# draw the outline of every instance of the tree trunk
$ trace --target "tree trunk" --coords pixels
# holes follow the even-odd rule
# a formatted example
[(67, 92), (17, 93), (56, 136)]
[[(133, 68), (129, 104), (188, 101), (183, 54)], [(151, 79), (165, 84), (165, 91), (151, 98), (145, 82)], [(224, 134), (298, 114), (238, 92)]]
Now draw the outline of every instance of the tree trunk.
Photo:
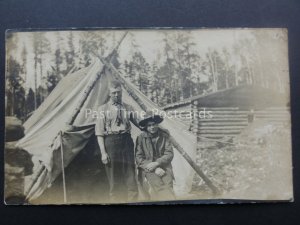
[(228, 57), (226, 57), (226, 61), (225, 64), (226, 68), (225, 73), (225, 84), (227, 90), (229, 87), (229, 80), (228, 82), (229, 76), (229, 68), (228, 61)]
[[(41, 84), (42, 84), (43, 76), (43, 72), (42, 59), (42, 55), (39, 57), (41, 57), (40, 62), (40, 76)], [(43, 90), (43, 88), (41, 88), (40, 99), (39, 105), (44, 101)], [(42, 85), (40, 86), (43, 87)]]
[[(37, 106), (37, 95), (36, 97), (37, 93), (37, 56), (35, 56), (34, 71), (35, 69), (34, 76), (34, 110), (36, 110)], [(35, 54), (37, 54), (36, 52)]]
[(236, 86), (240, 85), (238, 83), (238, 74), (236, 66), (234, 66), (234, 70), (235, 80), (235, 86)]
[(11, 106), (11, 116), (14, 116), (14, 112), (15, 98), (15, 89), (16, 88), (12, 87), (12, 91)]
[(247, 58), (245, 58), (248, 72), (247, 81), (248, 84), (253, 84), (252, 73), (252, 72), (249, 62)]
[(213, 90), (214, 92), (217, 91), (216, 78), (215, 70), (214, 65), (215, 67), (214, 62), (212, 58), (211, 53), (210, 51), (208, 54), (209, 62), (211, 63), (209, 63), (213, 79)]
[(212, 63), (213, 61), (212, 65), (213, 65), (214, 76), (215, 90), (213, 91), (217, 91), (218, 89), (218, 76), (217, 65), (215, 57), (212, 57)]

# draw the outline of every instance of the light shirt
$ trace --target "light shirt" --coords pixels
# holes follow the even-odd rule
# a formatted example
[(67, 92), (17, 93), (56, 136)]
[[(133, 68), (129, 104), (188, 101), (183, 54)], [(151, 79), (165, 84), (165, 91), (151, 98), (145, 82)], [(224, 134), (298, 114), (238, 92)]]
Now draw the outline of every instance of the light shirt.
[(137, 112), (136, 114), (136, 111), (135, 113), (133, 107), (125, 103), (113, 103), (112, 101), (108, 101), (107, 103), (99, 107), (98, 112), (100, 116), (99, 117), (96, 122), (95, 131), (95, 135), (98, 136), (103, 136), (111, 134), (117, 134), (130, 133), (131, 129), (131, 126), (130, 121), (134, 123), (134, 124), (138, 124)]

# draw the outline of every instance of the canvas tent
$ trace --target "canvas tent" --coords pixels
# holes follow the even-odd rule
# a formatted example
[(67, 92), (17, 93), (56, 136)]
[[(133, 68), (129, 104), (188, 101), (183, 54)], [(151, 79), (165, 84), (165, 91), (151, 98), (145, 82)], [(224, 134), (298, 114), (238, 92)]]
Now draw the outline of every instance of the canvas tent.
[[(54, 181), (62, 172), (62, 166), (67, 167), (80, 151), (84, 149), (90, 138), (94, 133), (94, 126), (97, 120), (95, 116), (87, 115), (91, 111), (97, 111), (98, 107), (103, 104), (108, 100), (108, 83), (113, 79), (121, 79), (127, 88), (123, 90), (123, 101), (128, 104), (132, 105), (136, 111), (143, 111), (141, 105), (137, 103), (132, 94), (138, 97), (149, 110), (158, 109), (158, 107), (145, 96), (132, 84), (120, 76), (118, 77), (107, 68), (99, 58), (95, 58), (88, 67), (64, 77), (43, 103), (25, 123), (25, 137), (19, 141), (18, 145), (33, 155), (33, 160), (35, 164), (35, 171), (31, 178), (27, 193), (28, 200), (32, 200), (40, 196)], [(166, 117), (161, 126), (168, 129), (173, 138), (180, 144), (188, 155), (192, 158), (195, 156), (196, 146), (196, 137), (192, 134), (185, 130), (185, 125), (175, 119), (168, 118)], [(175, 184), (174, 188), (176, 193), (179, 197), (189, 192), (192, 182), (194, 172), (192, 168), (176, 150), (174, 150), (175, 154), (173, 164), (175, 179)], [(66, 123), (70, 118), (84, 95), (85, 90), (89, 86), (96, 76), (100, 76), (88, 96), (75, 119), (73, 124), (76, 128), (67, 132), (60, 132), (65, 129)], [(132, 125), (132, 137), (133, 141), (141, 131)], [(129, 88), (132, 92), (128, 92)]]

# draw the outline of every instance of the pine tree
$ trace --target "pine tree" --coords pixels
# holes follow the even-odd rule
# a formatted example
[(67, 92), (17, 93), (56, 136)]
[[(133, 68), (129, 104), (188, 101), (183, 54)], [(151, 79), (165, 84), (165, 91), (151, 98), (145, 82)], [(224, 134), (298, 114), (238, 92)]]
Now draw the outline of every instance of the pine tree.
[[(35, 110), (38, 106), (37, 96), (38, 88), (38, 73), (41, 80), (42, 80), (44, 76), (43, 71), (44, 73), (43, 69), (44, 63), (43, 65), (44, 54), (50, 51), (50, 43), (48, 39), (46, 38), (44, 33), (40, 32), (35, 32), (31, 35), (33, 35), (33, 42), (34, 62), (34, 70), (35, 72), (34, 77), (35, 101), (34, 99), (35, 106)], [(39, 72), (38, 70), (39, 67)]]
[(7, 100), (6, 115), (14, 116), (15, 115), (21, 119), (24, 115), (23, 109), (21, 108), (25, 105), (24, 100), (25, 91), (23, 87), (24, 79), (20, 76), (21, 74), (22, 68), (20, 64), (12, 57), (10, 57), (7, 62), (7, 66), (6, 87), (6, 96)]
[(67, 66), (67, 70), (66, 74), (68, 73), (74, 68), (75, 64), (75, 55), (74, 38), (73, 33), (74, 32), (70, 31), (68, 37), (68, 49), (65, 53), (66, 62)]
[(85, 67), (89, 65), (91, 61), (93, 54), (97, 54), (104, 57), (108, 50), (106, 38), (108, 38), (108, 35), (104, 35), (106, 34), (102, 32), (91, 31), (87, 31), (82, 33), (79, 41), (81, 58), (80, 61), (80, 65), (81, 67)]
[(33, 88), (30, 88), (27, 95), (26, 96), (26, 118), (28, 118), (35, 109), (34, 101), (35, 99), (35, 94), (33, 90), (31, 89)]
[(57, 32), (56, 35), (56, 46), (54, 62), (55, 67), (54, 65), (53, 71), (55, 71), (56, 75), (59, 78), (57, 79), (61, 79), (63, 75), (62, 66), (63, 61), (62, 50), (63, 49), (62, 46), (61, 41), (62, 39), (59, 32)]
[(24, 75), (24, 79), (26, 82), (27, 76), (27, 67), (26, 69), (27, 63), (27, 50), (25, 46), (24, 44), (21, 55), (22, 65), (22, 72)]

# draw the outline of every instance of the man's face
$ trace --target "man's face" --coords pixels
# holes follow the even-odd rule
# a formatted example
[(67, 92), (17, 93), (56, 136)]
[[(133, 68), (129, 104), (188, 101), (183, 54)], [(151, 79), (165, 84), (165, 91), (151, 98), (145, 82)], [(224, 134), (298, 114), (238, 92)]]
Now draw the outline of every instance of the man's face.
[(120, 87), (116, 88), (111, 87), (110, 90), (110, 97), (112, 102), (117, 103), (121, 103), (122, 101), (122, 89)]
[(147, 128), (146, 128), (149, 133), (154, 134), (158, 131), (158, 124), (152, 121), (149, 121), (147, 124)]

